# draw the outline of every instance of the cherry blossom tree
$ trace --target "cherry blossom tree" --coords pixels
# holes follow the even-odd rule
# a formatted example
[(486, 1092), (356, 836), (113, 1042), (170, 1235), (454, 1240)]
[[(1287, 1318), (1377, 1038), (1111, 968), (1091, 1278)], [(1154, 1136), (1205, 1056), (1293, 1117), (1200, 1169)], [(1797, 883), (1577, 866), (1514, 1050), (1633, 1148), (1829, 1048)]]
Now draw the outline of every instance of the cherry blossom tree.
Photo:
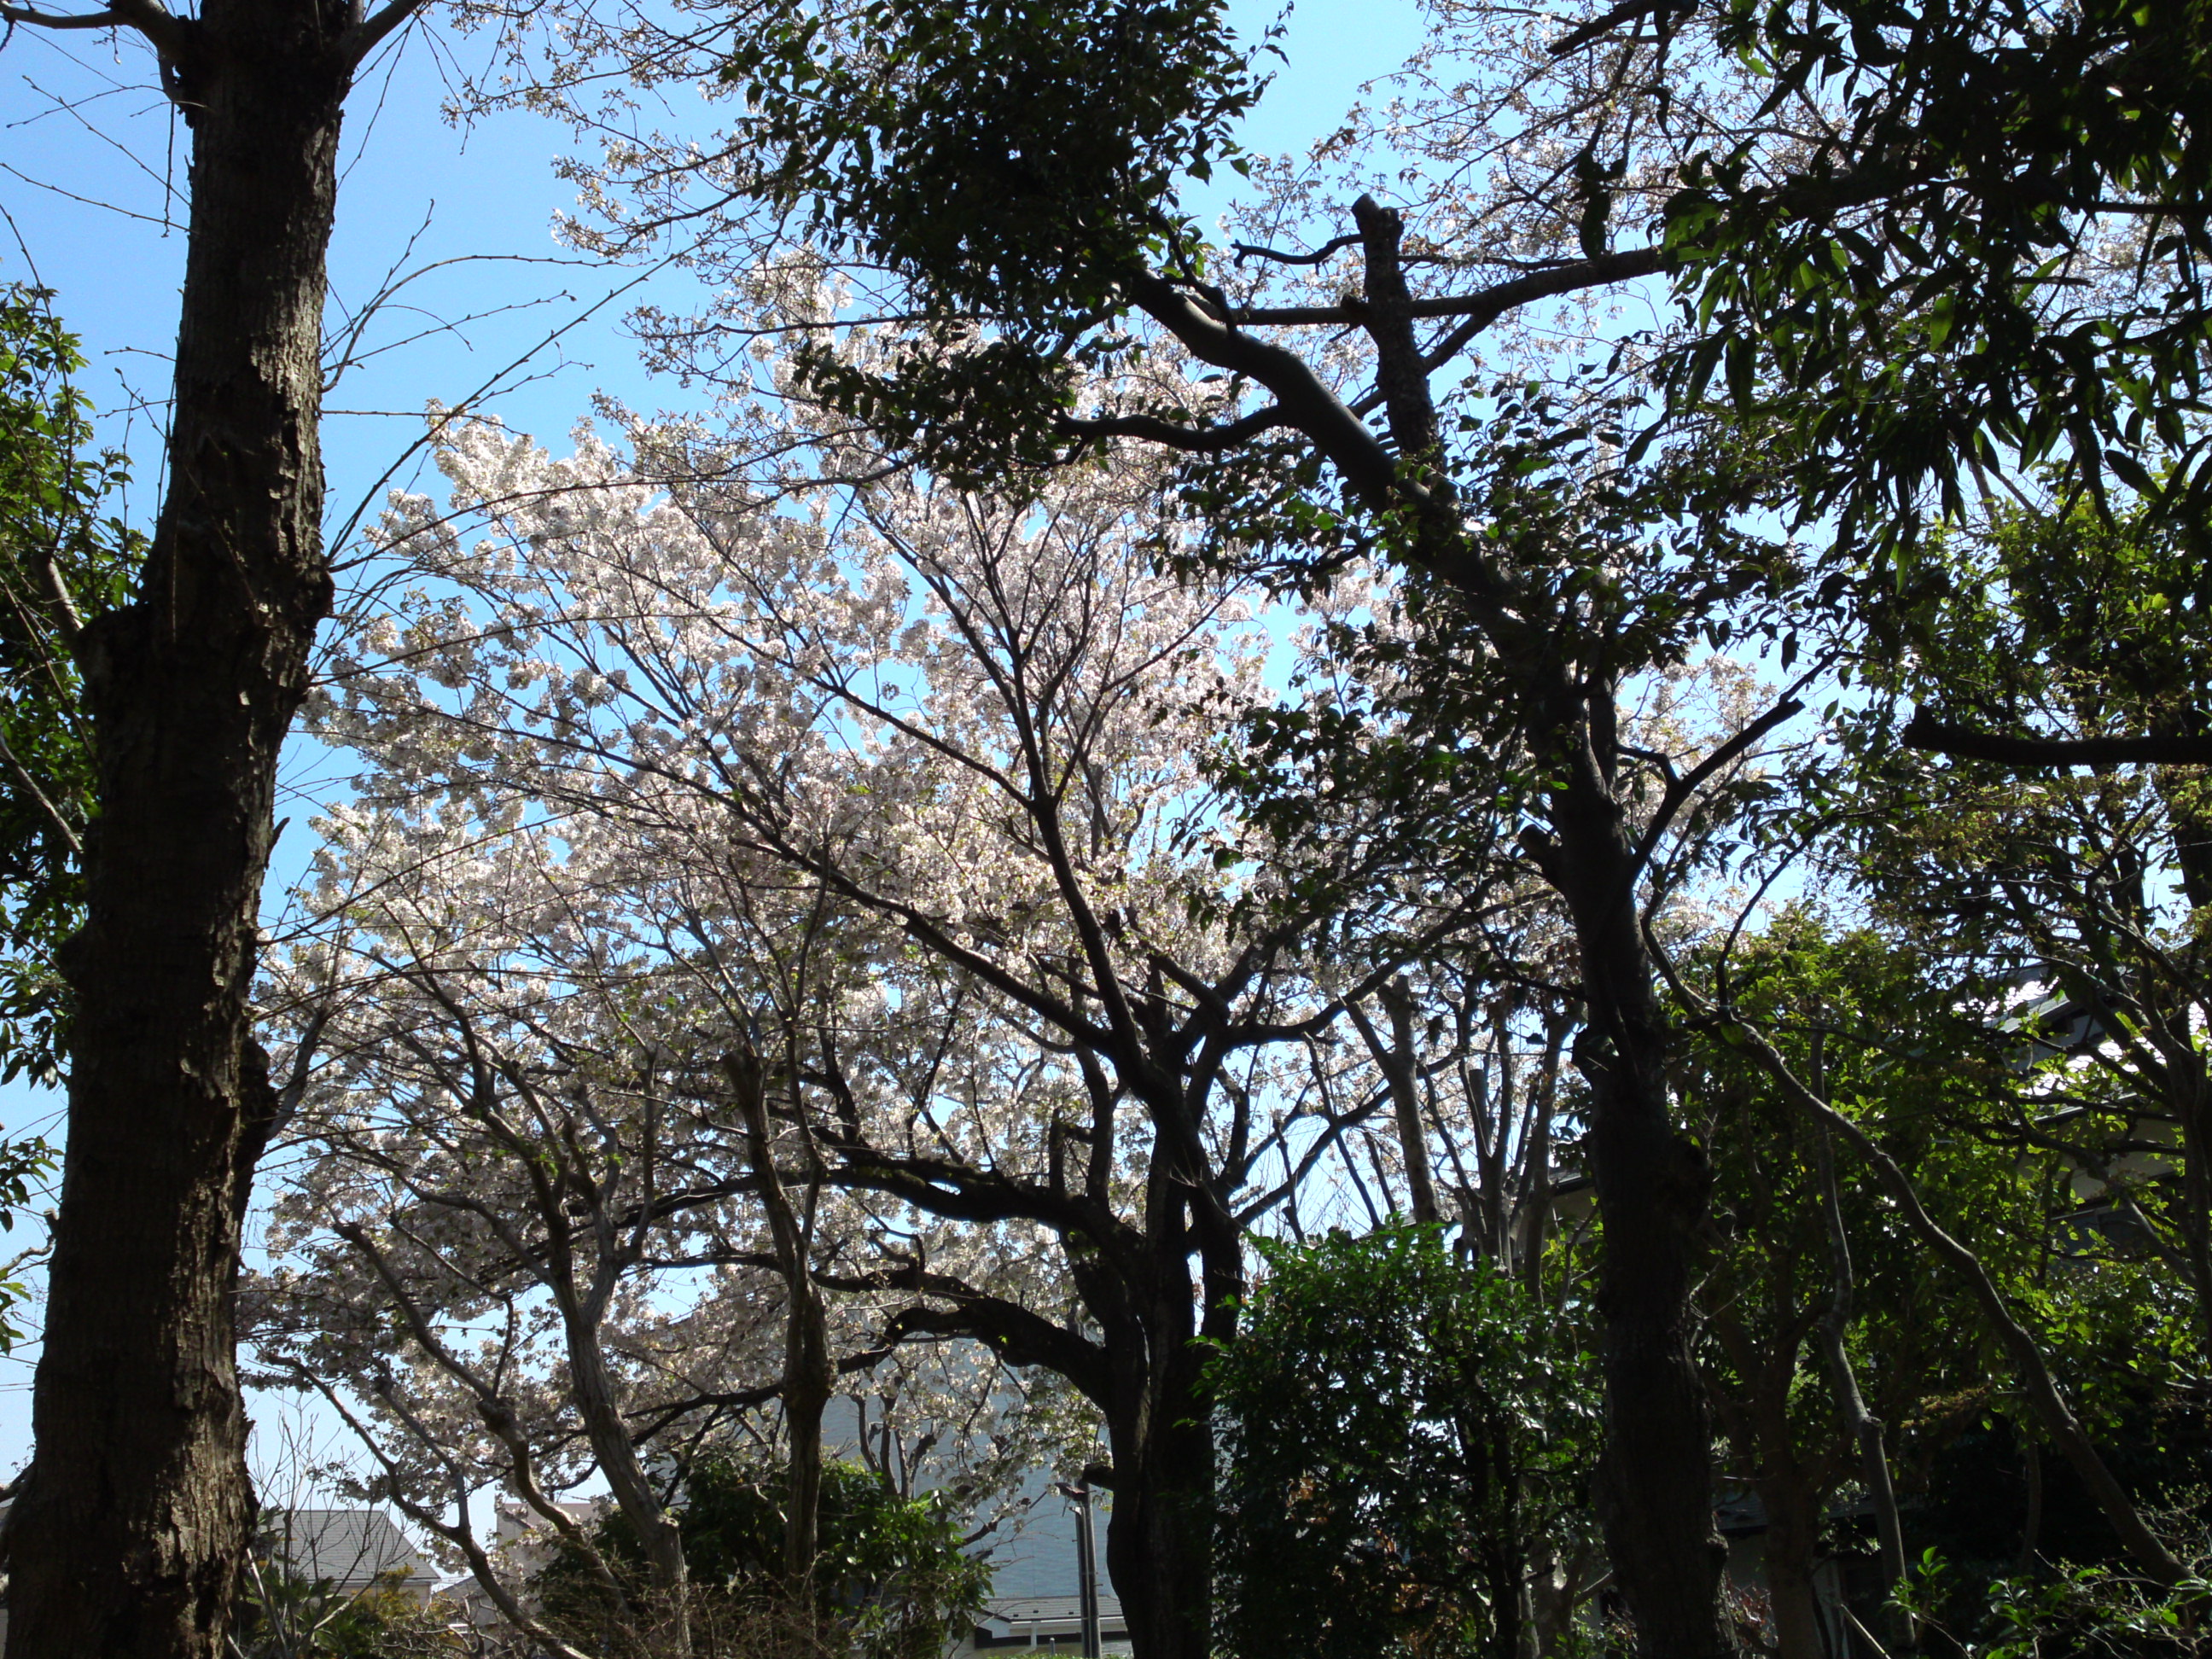
[[(956, 1340), (1063, 1378), (1103, 1419), (1108, 1455), (1091, 1473), (1116, 1492), (1108, 1553), (1141, 1649), (1164, 1656), (1205, 1641), (1212, 1448), (1199, 1339), (1231, 1335), (1246, 1281), (1244, 1243), (1348, 1130), (1388, 1120), (1391, 1091), (1345, 1019), (1455, 917), (1425, 915), (1375, 962), (1315, 948), (1322, 925), (1208, 791), (1205, 760), (1257, 701), (1272, 638), (1237, 583), (1182, 580), (1168, 568), (1184, 534), (1160, 508), (1157, 472), (1121, 463), (1066, 474), (1040, 496), (1000, 501), (870, 466), (865, 452), (802, 430), (783, 447), (848, 482), (810, 495), (770, 494), (698, 430), (637, 429), (635, 463), (587, 434), (562, 461), (489, 424), (458, 428), (441, 453), (453, 501), (402, 501), (385, 533), (420, 581), (387, 617), (362, 620), (318, 715), (324, 735), (363, 755), (360, 814), (332, 820), (323, 908), (347, 917), (387, 871), (443, 861), (422, 902), (465, 935), (506, 915), (528, 925), (467, 947), (479, 964), (556, 951), (588, 1039), (541, 1012), (500, 1012), (544, 990), (486, 964), (465, 984), (437, 965), (441, 934), (407, 921), (405, 950), (355, 946), (380, 966), (359, 995), (377, 1065), (421, 1072), (425, 1031), (443, 1030), (438, 1070), (411, 1087), (477, 1142), (529, 1115), (599, 1190), (653, 1180), (669, 1184), (630, 1201), (665, 1213), (689, 1176), (655, 1176), (639, 1138), (718, 1147), (679, 1258), (689, 1267), (774, 1273), (721, 1060), (748, 1039), (759, 1052), (789, 1186), (848, 1218), (814, 1237), (812, 1277), (845, 1322), (875, 1316), (872, 1347)], [(675, 1262), (613, 1230), (592, 1261)], [(299, 1006), (347, 975), (303, 950)], [(533, 1052), (485, 1062), (493, 1030)], [(554, 1255), (507, 1245), (542, 1279)], [(459, 1190), (431, 1166), (422, 1194)], [(550, 1231), (565, 1200), (534, 1200)]]
[[(496, 1607), (534, 1642), (561, 1646), (532, 1619), (526, 1590), (477, 1538), (470, 1503), (484, 1486), (505, 1487), (597, 1573), (634, 1638), (659, 1652), (689, 1651), (690, 1594), (672, 1499), (700, 1445), (729, 1443), (779, 1404), (781, 1434), (813, 1462), (831, 1376), (801, 1405), (779, 1352), (792, 1325), (792, 1277), (761, 1200), (766, 1173), (726, 1062), (769, 1033), (850, 1032), (871, 999), (849, 975), (817, 973), (839, 937), (815, 892), (705, 880), (678, 876), (620, 890), (587, 838), (507, 816), (503, 839), (481, 817), (383, 809), (338, 814), (327, 824), (318, 894), (334, 920), (289, 952), (270, 992), (285, 999), (298, 1087), (283, 1134), (295, 1156), (270, 1240), (283, 1265), (253, 1285), (254, 1331), (264, 1365), (281, 1379), (317, 1389), (359, 1430), (379, 1464), (374, 1487), (465, 1559)], [(911, 1483), (916, 1455), (987, 1506), (1037, 1453), (1015, 1401), (1033, 1393), (991, 1364), (885, 1351), (880, 1295), (837, 1297), (821, 1310), (817, 1341), (877, 1410), (864, 1449)], [(804, 1249), (826, 1265), (811, 1278), (850, 1290), (864, 1232), (884, 1220), (819, 1182), (805, 1182)], [(641, 1601), (556, 1497), (592, 1471), (601, 1476), (647, 1558), (650, 1595)], [(708, 936), (636, 935), (635, 923), (657, 913)], [(779, 1156), (802, 1171), (811, 1161), (802, 1143)], [(767, 1079), (756, 1057), (750, 1077), (756, 1111)]]

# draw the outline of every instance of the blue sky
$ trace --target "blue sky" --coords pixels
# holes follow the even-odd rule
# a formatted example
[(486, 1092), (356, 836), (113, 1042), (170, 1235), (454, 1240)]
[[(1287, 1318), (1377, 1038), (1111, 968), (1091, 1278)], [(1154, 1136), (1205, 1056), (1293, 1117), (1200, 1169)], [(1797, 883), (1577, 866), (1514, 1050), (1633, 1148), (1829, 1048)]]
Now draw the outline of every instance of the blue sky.
[[(420, 310), (388, 310), (380, 339), (392, 346), (343, 380), (331, 398), (325, 434), (332, 528), (379, 494), (379, 481), (418, 432), (426, 401), (461, 401), (559, 327), (563, 335), (489, 406), (511, 426), (557, 446), (598, 390), (646, 408), (682, 407), (694, 394), (644, 374), (620, 321), (647, 289), (608, 298), (639, 274), (574, 264), (553, 238), (554, 218), (574, 198), (552, 166), (569, 135), (538, 118), (514, 113), (458, 130), (441, 119), (439, 58), (416, 38), (380, 78), (358, 91), (348, 116), (338, 224), (331, 257), (334, 324), (377, 291), (398, 259), (409, 270), (453, 260), (409, 285), (405, 298)], [(164, 396), (184, 251), (180, 196), (185, 135), (153, 87), (149, 58), (135, 40), (15, 29), (0, 57), (0, 280), (35, 276), (51, 289), (91, 361), (82, 383), (100, 410), (108, 440), (132, 451), (140, 477), (132, 515), (150, 518), (158, 471), (155, 420), (133, 404)], [(1301, 149), (1340, 120), (1364, 82), (1395, 70), (1418, 46), (1421, 18), (1413, 0), (1304, 0), (1290, 13), (1275, 83), (1243, 134), (1247, 147), (1265, 153)], [(0, 1476), (15, 1470), (28, 1452), (32, 1342), (0, 1362)], [(290, 769), (292, 825), (280, 846), (271, 902), (305, 856), (317, 766), (305, 751)], [(37, 1126), (58, 1140), (58, 1100), (18, 1086), (0, 1091), (0, 1123), (18, 1134)], [(1237, 25), (1255, 33), (1278, 15), (1273, 0), (1232, 0)]]

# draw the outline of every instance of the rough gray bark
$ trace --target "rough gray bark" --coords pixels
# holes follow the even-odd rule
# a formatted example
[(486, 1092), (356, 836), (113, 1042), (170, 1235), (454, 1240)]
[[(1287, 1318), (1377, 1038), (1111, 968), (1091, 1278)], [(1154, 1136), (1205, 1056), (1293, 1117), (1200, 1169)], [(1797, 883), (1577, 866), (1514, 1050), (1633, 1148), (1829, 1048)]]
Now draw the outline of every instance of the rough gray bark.
[(772, 1128), (767, 1113), (764, 1075), (758, 1057), (747, 1048), (726, 1056), (723, 1063), (746, 1130), (749, 1156), (766, 1211), (777, 1261), (786, 1281), (788, 1301), (781, 1397), (788, 1445), (787, 1511), (783, 1559), (784, 1577), (793, 1598), (806, 1597), (817, 1551), (823, 1413), (833, 1390), (836, 1372), (829, 1349), (826, 1307), (811, 1269), (806, 1237), (774, 1160)]
[(274, 1101), (246, 1012), (279, 750), (306, 688), (307, 652), (332, 594), (320, 537), (319, 347), (342, 103), (360, 56), (413, 10), (414, 0), (364, 21), (342, 0), (208, 0), (195, 19), (173, 16), (152, 0), (120, 0), (96, 20), (145, 34), (160, 55), (163, 82), (191, 124), (191, 209), (165, 497), (138, 593), (75, 636), (97, 754), (99, 815), (87, 848), (88, 921), (60, 963), (76, 993), (67, 1147), (33, 1416), (37, 1451), (11, 1531), (9, 1653), (17, 1659), (211, 1659), (223, 1650), (229, 1606), (252, 1519), (233, 1333), (240, 1224)]

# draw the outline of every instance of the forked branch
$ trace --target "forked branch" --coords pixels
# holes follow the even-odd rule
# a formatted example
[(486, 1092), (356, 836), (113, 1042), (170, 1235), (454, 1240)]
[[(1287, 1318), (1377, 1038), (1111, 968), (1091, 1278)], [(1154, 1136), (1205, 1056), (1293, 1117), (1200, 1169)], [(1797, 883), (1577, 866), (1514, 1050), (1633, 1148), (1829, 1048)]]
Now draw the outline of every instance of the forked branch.
[(158, 0), (115, 0), (101, 11), (86, 14), (46, 13), (30, 7), (0, 4), (0, 17), (11, 26), (20, 25), (59, 31), (131, 28), (145, 36), (168, 64), (179, 62), (189, 52), (194, 24), (173, 14)]

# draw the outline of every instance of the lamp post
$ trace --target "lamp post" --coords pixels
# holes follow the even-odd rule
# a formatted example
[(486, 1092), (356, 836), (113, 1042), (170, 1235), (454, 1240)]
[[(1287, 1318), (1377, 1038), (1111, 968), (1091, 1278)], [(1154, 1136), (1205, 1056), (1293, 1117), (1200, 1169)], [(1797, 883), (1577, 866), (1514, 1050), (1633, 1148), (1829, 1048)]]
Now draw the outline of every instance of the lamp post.
[(1056, 1490), (1074, 1503), (1078, 1526), (1079, 1577), (1082, 1634), (1082, 1659), (1101, 1659), (1102, 1650), (1100, 1618), (1094, 1546), (1091, 1489), (1087, 1483), (1056, 1483)]

